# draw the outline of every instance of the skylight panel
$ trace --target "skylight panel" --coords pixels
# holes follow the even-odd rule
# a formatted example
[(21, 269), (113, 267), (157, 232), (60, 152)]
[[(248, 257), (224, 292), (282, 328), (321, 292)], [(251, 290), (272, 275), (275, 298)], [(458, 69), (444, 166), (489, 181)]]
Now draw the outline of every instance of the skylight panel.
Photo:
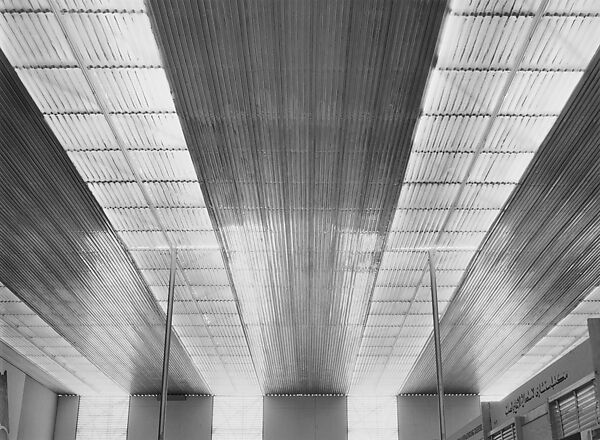
[(15, 13), (0, 14), (0, 46), (13, 66), (17, 67), (28, 66), (75, 66), (76, 61), (58, 22), (52, 13), (23, 14)]

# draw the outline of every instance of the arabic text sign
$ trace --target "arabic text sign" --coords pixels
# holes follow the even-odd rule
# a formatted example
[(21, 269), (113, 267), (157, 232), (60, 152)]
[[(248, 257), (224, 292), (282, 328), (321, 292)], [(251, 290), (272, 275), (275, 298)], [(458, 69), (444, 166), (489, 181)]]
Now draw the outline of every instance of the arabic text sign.
[(542, 381), (523, 392), (514, 399), (505, 404), (505, 415), (513, 414), (517, 414), (520, 408), (524, 408), (527, 402), (540, 397), (550, 390), (554, 390), (557, 385), (565, 381), (568, 377), (568, 372), (562, 372), (554, 375), (549, 378)]

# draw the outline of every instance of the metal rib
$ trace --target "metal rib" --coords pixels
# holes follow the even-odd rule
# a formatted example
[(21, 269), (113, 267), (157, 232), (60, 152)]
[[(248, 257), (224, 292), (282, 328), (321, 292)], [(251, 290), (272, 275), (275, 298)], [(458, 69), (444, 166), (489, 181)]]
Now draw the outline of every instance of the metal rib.
[[(588, 69), (559, 118), (537, 153), (520, 184), (510, 198), (479, 252), (471, 263), (451, 304), (442, 321), (442, 337), (446, 382), (450, 392), (479, 392), (545, 335), (550, 328), (568, 314), (600, 279), (600, 270), (598, 266), (600, 235), (600, 202), (597, 196), (600, 185), (600, 163), (598, 103), (600, 99), (600, 52), (597, 52)], [(434, 389), (433, 348), (430, 340), (406, 383), (403, 392), (426, 392)]]
[[(126, 390), (138, 393), (155, 392), (159, 389), (161, 334), (159, 329), (164, 317), (113, 229), (46, 123), (4, 55), (0, 53), (0, 91), (3, 99), (0, 108), (3, 130), (0, 167), (0, 192), (4, 208), (0, 214), (0, 276), (5, 284), (79, 351)], [(178, 342), (173, 347), (173, 388), (177, 390), (205, 392), (206, 386), (197, 375), (187, 354)]]
[(379, 262), (408, 157), (408, 149), (446, 2), (375, 2), (330, 0), (303, 2), (171, 2), (153, 1), (149, 4), (185, 134), (211, 214), (228, 257), (227, 264), (237, 291), (252, 354), (266, 393), (297, 392), (342, 393), (347, 391)]

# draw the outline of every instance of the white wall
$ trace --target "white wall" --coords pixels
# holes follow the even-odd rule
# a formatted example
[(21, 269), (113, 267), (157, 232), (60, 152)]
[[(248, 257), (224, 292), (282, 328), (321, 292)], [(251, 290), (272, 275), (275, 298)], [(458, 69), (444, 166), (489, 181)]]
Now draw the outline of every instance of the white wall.
[(263, 412), (264, 416), (263, 435), (264, 440), (347, 440), (347, 414), (345, 397), (265, 397)]
[[(56, 394), (39, 383), (5, 360), (0, 357), (0, 373), (7, 372), (8, 410), (9, 422), (9, 431), (8, 440), (52, 440), (56, 413)], [(0, 434), (0, 439), (4, 440), (6, 436), (3, 430)]]
[(55, 426), (54, 435), (54, 440), (75, 440), (76, 434), (77, 419), (79, 406), (79, 396), (59, 396), (57, 400), (57, 405)]
[[(432, 440), (439, 439), (439, 421), (437, 396), (398, 396), (398, 414), (399, 440)], [(446, 396), (444, 401), (445, 413), (445, 423), (447, 435), (455, 432), (481, 415), (481, 404), (478, 396)]]
[[(187, 397), (186, 400), (167, 400), (166, 435), (167, 440), (211, 440), (212, 426), (212, 397)], [(146, 440), (156, 438), (158, 431), (158, 420), (160, 404), (156, 397), (140, 397), (132, 396), (130, 402), (127, 440)]]
[[(21, 371), (2, 359), (0, 359), (0, 373), (7, 372), (8, 397), (9, 417), (9, 440), (18, 440), (19, 425), (21, 414), (23, 395), (26, 375)], [(0, 439), (4, 439), (4, 436), (0, 436)]]
[(57, 395), (28, 376), (26, 376), (22, 402), (22, 407), (19, 426), (18, 440), (52, 440), (53, 438), (57, 404)]
[(508, 419), (517, 416), (523, 416), (542, 405), (546, 405), (549, 396), (553, 395), (568, 387), (594, 371), (592, 360), (592, 349), (588, 339), (577, 347), (553, 363), (510, 394), (503, 401), (490, 403), (490, 416), (492, 429), (500, 425)]
[(548, 413), (544, 413), (536, 418), (529, 420), (522, 425), (522, 430), (524, 440), (547, 440), (552, 438), (550, 423)]

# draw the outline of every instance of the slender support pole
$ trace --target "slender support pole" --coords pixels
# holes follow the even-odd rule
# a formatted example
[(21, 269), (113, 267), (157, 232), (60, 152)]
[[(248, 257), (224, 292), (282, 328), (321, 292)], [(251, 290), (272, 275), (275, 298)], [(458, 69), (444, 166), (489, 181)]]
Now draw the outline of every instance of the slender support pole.
[(168, 389), (168, 378), (169, 362), (172, 327), (172, 322), (174, 295), (176, 268), (176, 261), (177, 251), (173, 248), (171, 251), (171, 257), (169, 281), (169, 286), (167, 312), (167, 319), (165, 333), (163, 364), (162, 377), (162, 388), (160, 404), (159, 425), (158, 440), (164, 440), (165, 436), (166, 408)]
[(444, 392), (442, 366), (442, 359), (440, 339), (439, 320), (437, 293), (437, 286), (435, 266), (435, 256), (434, 251), (430, 250), (429, 253), (430, 279), (432, 299), (432, 306), (434, 330), (434, 335), (436, 362), (438, 404), (439, 416), (440, 440), (445, 440), (446, 438), (444, 403)]

